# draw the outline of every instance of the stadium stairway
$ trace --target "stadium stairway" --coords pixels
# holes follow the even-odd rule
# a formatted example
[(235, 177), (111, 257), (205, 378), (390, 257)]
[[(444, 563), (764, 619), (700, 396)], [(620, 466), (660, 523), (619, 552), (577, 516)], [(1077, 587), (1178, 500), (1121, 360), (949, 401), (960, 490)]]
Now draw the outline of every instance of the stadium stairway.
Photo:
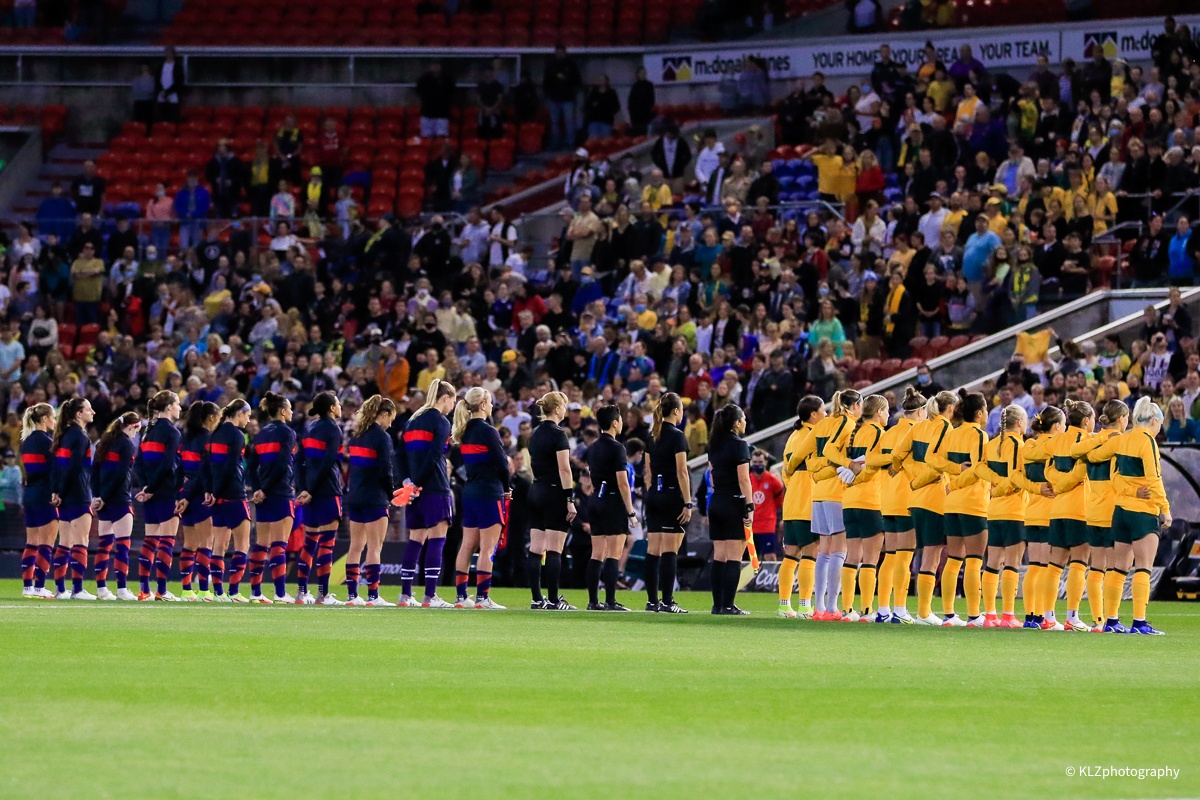
[(50, 194), (52, 184), (56, 181), (63, 182), (64, 190), (69, 193), (70, 182), (81, 173), (83, 164), (86, 160), (98, 158), (106, 149), (104, 145), (98, 144), (70, 145), (61, 143), (54, 146), (47, 155), (36, 180), (26, 188), (24, 195), (15, 200), (11, 207), (2, 210), (3, 216), (13, 216), (23, 219), (33, 219), (42, 200)]

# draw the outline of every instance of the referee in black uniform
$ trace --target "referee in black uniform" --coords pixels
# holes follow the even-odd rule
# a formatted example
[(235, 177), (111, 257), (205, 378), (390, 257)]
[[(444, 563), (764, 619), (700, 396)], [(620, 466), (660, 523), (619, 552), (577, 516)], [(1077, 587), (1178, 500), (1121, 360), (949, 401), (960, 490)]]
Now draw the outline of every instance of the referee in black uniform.
[[(532, 596), (531, 610), (578, 610), (559, 595), (563, 551), (570, 523), (577, 514), (573, 499), (574, 486), (568, 438), (560, 426), (567, 409), (567, 396), (561, 392), (554, 391), (545, 393), (537, 402), (544, 420), (533, 430), (528, 446), (533, 477), (533, 483), (528, 496), (528, 511), (531, 524), (528, 571)], [(541, 589), (541, 574), (543, 555), (545, 559), (545, 578), (548, 597), (543, 597)]]
[(749, 471), (750, 447), (741, 437), (746, 427), (746, 416), (738, 406), (730, 404), (723, 407), (715, 415), (709, 450), (712, 494), (708, 506), (710, 534), (714, 547), (712, 574), (713, 614), (742, 616), (750, 613), (738, 608), (734, 602), (739, 585), (745, 542), (745, 527), (751, 525), (754, 509)]
[[(673, 595), (677, 569), (677, 556), (695, 503), (691, 502), (690, 477), (687, 466), (688, 442), (680, 426), (683, 416), (683, 407), (679, 394), (666, 393), (655, 409), (651, 443), (648, 453), (649, 463), (645, 471), (645, 486), (646, 524), (648, 547), (644, 565), (644, 578), (647, 594), (647, 612), (688, 613), (674, 602)], [(663, 598), (659, 602), (659, 587)]]
[[(616, 600), (619, 563), (631, 522), (635, 516), (625, 447), (615, 439), (623, 430), (622, 413), (618, 405), (607, 405), (597, 409), (596, 416), (602, 434), (587, 450), (587, 460), (594, 489), (590, 515), (592, 549), (586, 577), (589, 596), (588, 611), (630, 611)], [(602, 575), (606, 587), (605, 604), (599, 603), (599, 586)]]

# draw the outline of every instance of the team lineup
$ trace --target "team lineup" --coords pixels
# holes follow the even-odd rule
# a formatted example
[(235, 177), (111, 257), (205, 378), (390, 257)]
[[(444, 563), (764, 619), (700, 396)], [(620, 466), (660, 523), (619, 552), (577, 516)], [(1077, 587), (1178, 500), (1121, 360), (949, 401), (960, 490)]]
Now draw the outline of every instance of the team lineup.
[[(93, 446), (85, 431), (94, 414), (86, 398), (29, 407), (24, 416), (20, 454), (25, 474), (27, 542), (22, 557), (23, 596), (32, 599), (278, 603), (503, 610), (490, 596), (493, 559), (505, 535), (512, 467), (492, 418), (492, 395), (478, 386), (460, 394), (446, 381), (434, 380), (423, 404), (392, 438), (398, 406), (379, 395), (365, 401), (344, 437), (337, 397), (328, 391), (314, 397), (306, 424), (294, 424), (289, 400), (269, 392), (258, 405), (259, 429), (249, 442), (250, 404), (195, 402), (184, 413), (178, 394), (164, 390), (149, 399), (146, 421), (132, 411), (115, 418)], [(1030, 419), (1019, 405), (1003, 409), (1001, 434), (989, 440), (983, 428), (990, 408), (981, 394), (941, 392), (927, 399), (910, 386), (891, 426), (888, 400), (848, 390), (835, 394), (830, 412), (818, 396), (804, 396), (783, 454), (783, 556), (779, 572), (779, 617), (831, 621), (1158, 634), (1146, 617), (1159, 529), (1172, 523), (1155, 438), (1164, 422), (1161, 409), (1145, 397), (1132, 409), (1116, 399), (1093, 406), (1071, 399)], [(668, 392), (656, 407), (643, 467), (646, 611), (686, 615), (675, 599), (677, 560), (695, 505), (688, 467), (683, 400)], [(749, 449), (743, 410), (733, 404), (722, 407), (713, 420), (703, 498), (712, 544), (712, 614), (744, 616), (736, 601), (752, 530), (759, 533), (751, 474), (765, 469), (765, 454)], [(531, 609), (576, 611), (559, 591), (578, 471), (564, 430), (567, 396), (552, 390), (535, 401), (541, 418), (528, 441)], [(617, 598), (620, 559), (639, 517), (619, 405), (595, 409), (600, 434), (584, 457), (594, 493), (589, 504), (591, 551), (585, 572), (589, 611), (629, 611)], [(381, 553), (392, 505), (404, 507), (407, 527), (397, 604), (379, 594)], [(448, 528), (458, 515), (463, 537), (455, 559), (455, 602), (437, 595)], [(344, 602), (330, 588), (335, 540), (343, 517), (349, 530)], [(137, 560), (138, 592), (129, 588), (134, 499), (142, 504), (145, 532)], [(457, 510), (447, 460), (456, 446), (465, 478)], [(97, 526), (93, 594), (84, 588), (93, 516)], [(1121, 594), (1132, 572), (1132, 625), (1120, 624)], [(167, 589), (178, 536), (182, 595)], [(287, 588), (289, 542), (297, 552), (295, 597)], [(907, 609), (914, 560), (918, 559), (916, 616)], [(1055, 613), (1063, 572), (1067, 573), (1065, 621)], [(933, 612), (940, 569), (941, 616)], [(961, 575), (966, 614), (956, 606)], [(1026, 619), (1015, 616), (1020, 587)]]

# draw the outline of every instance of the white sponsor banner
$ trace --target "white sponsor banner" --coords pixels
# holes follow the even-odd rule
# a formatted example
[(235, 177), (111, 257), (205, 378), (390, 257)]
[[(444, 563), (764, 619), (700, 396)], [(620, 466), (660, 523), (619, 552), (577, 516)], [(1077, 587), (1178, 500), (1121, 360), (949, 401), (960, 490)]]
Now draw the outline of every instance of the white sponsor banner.
[[(1128, 61), (1148, 61), (1151, 56), (1151, 48), (1156, 37), (1164, 32), (1162, 19), (1145, 19), (1141, 20), (1102, 20), (1091, 23), (1087, 28), (1064, 30), (1061, 34), (1061, 50), (1063, 58), (1072, 58), (1078, 61), (1091, 58), (1095, 48), (1100, 47), (1108, 58), (1120, 57)], [(1200, 16), (1177, 17), (1177, 24), (1186, 25), (1193, 31), (1200, 22)]]
[[(942, 61), (949, 66), (957, 57), (960, 44), (971, 44), (973, 55), (989, 68), (1032, 67), (1040, 55), (1046, 55), (1053, 65), (1068, 57), (1082, 60), (1096, 42), (1111, 56), (1119, 55), (1130, 60), (1147, 60), (1153, 38), (1162, 31), (1162, 19), (1122, 20), (1120, 24), (1090, 23), (1063, 30), (1046, 26), (1028, 29), (964, 29), (892, 36), (877, 36), (803, 44), (758, 47), (751, 45), (721, 49), (678, 50), (645, 54), (644, 63), (650, 80), (657, 84), (693, 84), (714, 83), (740, 72), (747, 55), (766, 61), (770, 79), (804, 78), (818, 71), (830, 76), (866, 75), (873, 68), (881, 44), (891, 45), (893, 59), (914, 69), (923, 61), (925, 42), (932, 41)], [(1200, 16), (1179, 17), (1180, 24), (1200, 25)]]
[[(647, 54), (644, 58), (649, 80), (657, 84), (716, 83), (727, 75), (737, 75), (747, 55), (766, 61), (771, 79), (806, 77), (818, 71), (830, 76), (859, 75), (869, 73), (878, 57), (880, 40), (863, 39), (839, 43), (714, 50), (683, 51)], [(990, 67), (1034, 65), (1038, 55), (1046, 55), (1053, 61), (1059, 61), (1059, 34), (1055, 32), (1024, 31), (1017, 33), (992, 35), (976, 32), (969, 36), (941, 34), (931, 38), (940, 58), (948, 65), (957, 59), (959, 45), (967, 43), (972, 46), (974, 56)], [(926, 37), (890, 40), (894, 60), (914, 68), (923, 61)]]

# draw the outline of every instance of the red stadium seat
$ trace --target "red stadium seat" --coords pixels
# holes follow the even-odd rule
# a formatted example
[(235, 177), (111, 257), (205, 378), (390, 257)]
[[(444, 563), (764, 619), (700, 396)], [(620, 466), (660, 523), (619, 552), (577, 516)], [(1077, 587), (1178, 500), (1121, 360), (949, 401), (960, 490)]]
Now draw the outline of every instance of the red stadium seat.
[(950, 338), (948, 342), (948, 346), (946, 352), (952, 351), (966, 346), (970, 341), (970, 337), (966, 335), (957, 335)]
[(74, 324), (68, 323), (59, 323), (58, 330), (59, 341), (60, 345), (67, 345), (72, 346), (74, 345), (77, 332), (77, 328)]
[(929, 342), (931, 357), (937, 357), (949, 351), (949, 338), (945, 336), (938, 336), (932, 338)]
[(75, 347), (70, 359), (81, 364), (86, 362), (88, 354), (91, 348), (91, 345), (81, 344)]
[(93, 323), (84, 325), (79, 328), (77, 345), (93, 345), (96, 341), (101, 328), (98, 324)]

